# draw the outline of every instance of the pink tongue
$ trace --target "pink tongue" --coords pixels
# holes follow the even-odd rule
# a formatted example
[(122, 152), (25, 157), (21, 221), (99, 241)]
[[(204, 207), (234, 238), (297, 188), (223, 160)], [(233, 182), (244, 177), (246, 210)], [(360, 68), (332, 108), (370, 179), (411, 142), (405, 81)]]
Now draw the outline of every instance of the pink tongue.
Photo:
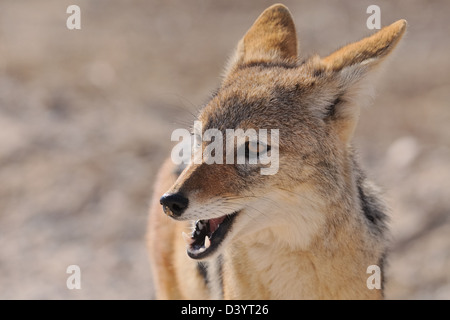
[(219, 226), (224, 220), (227, 217), (225, 216), (209, 220), (209, 228), (211, 233), (215, 232), (216, 230)]

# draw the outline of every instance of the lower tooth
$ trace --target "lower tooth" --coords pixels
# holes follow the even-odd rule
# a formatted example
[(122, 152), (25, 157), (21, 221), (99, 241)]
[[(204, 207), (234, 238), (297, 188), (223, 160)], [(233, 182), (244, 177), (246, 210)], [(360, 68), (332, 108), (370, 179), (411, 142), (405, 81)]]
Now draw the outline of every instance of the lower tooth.
[(207, 249), (203, 247), (199, 249), (198, 248), (197, 253), (201, 253), (205, 251)]

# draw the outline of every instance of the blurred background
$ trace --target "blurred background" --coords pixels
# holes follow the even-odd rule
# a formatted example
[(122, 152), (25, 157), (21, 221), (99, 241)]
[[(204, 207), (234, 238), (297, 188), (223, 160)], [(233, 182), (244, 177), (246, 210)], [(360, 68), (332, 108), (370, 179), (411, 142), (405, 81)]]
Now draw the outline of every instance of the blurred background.
[[(230, 0), (200, 1), (37, 0), (31, 1), (1, 0), (0, 5), (0, 299), (152, 299), (154, 295), (145, 243), (147, 210), (157, 169), (171, 151), (170, 133), (193, 122), (193, 115), (219, 84), (219, 76), (228, 57), (239, 40), (261, 12), (275, 2)], [(409, 23), (408, 32), (378, 81), (376, 98), (372, 107), (363, 110), (355, 142), (368, 175), (383, 189), (391, 209), (392, 244), (387, 271), (386, 297), (390, 299), (450, 299), (450, 42), (450, 1), (297, 1), (283, 1), (290, 8), (296, 23), (303, 57), (316, 52), (324, 56), (341, 46), (373, 33), (366, 28), (367, 6), (375, 4), (381, 8), (381, 21), (384, 26), (404, 17)], [(68, 290), (66, 268), (73, 263), (81, 267), (81, 290)], [(66, 9), (72, 3), (81, 7), (81, 30), (68, 30)]]

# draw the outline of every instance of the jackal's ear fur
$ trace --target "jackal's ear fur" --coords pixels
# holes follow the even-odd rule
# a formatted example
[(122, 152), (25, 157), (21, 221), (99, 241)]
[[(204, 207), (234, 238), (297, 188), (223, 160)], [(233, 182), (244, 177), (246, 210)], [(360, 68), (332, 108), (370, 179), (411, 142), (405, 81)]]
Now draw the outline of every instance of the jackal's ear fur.
[(295, 26), (291, 15), (287, 7), (281, 4), (275, 4), (265, 10), (258, 18), (240, 41), (234, 55), (229, 62), (225, 73), (228, 74), (232, 68), (243, 64), (258, 63), (295, 62), (297, 58), (297, 52), (298, 46)]
[(405, 32), (407, 24), (405, 20), (400, 20), (386, 27), (385, 27), (373, 35), (351, 44), (345, 46), (326, 57), (321, 59), (317, 66), (316, 73), (321, 74), (332, 79), (335, 83), (337, 92), (337, 97), (334, 104), (325, 111), (324, 118), (337, 127), (337, 131), (341, 139), (348, 144), (352, 136), (358, 120), (361, 105), (370, 101), (373, 84), (371, 83), (373, 78), (369, 74), (393, 51)]
[(328, 56), (322, 59), (327, 68), (336, 71), (340, 71), (347, 67), (355, 65), (365, 65), (369, 68), (375, 66), (391, 53), (402, 37), (406, 29), (407, 21), (402, 19), (382, 29), (373, 35), (351, 44), (347, 45)]

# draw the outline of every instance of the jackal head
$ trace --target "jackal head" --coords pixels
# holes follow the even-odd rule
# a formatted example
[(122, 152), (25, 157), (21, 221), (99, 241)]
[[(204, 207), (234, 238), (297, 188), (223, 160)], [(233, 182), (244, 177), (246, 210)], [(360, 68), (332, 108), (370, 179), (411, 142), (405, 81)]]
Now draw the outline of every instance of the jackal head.
[[(305, 247), (327, 218), (325, 208), (336, 202), (351, 204), (344, 191), (351, 186), (351, 169), (350, 142), (358, 119), (360, 107), (368, 99), (365, 95), (368, 75), (390, 54), (405, 32), (406, 20), (400, 20), (370, 36), (360, 41), (347, 45), (324, 58), (313, 56), (303, 61), (298, 60), (298, 46), (295, 27), (289, 11), (284, 5), (276, 4), (265, 10), (241, 40), (228, 64), (220, 87), (198, 116), (202, 133), (209, 129), (219, 130), (225, 137), (227, 129), (279, 130), (279, 142), (269, 136), (266, 143), (251, 143), (245, 139), (239, 144), (229, 139), (223, 145), (223, 164), (207, 164), (208, 156), (197, 163), (192, 162), (186, 167), (172, 187), (161, 197), (160, 201), (166, 214), (177, 220), (193, 220), (193, 231), (191, 235), (184, 234), (188, 255), (195, 259), (204, 259), (224, 249), (230, 241), (260, 234), (263, 229), (273, 241), (281, 241), (291, 246)], [(231, 143), (236, 152), (243, 149), (246, 159), (251, 155), (258, 157), (278, 151), (279, 168), (275, 174), (261, 174), (260, 168), (269, 166), (258, 162), (230, 163), (224, 158)], [(198, 143), (205, 148), (211, 143), (203, 139)]]

